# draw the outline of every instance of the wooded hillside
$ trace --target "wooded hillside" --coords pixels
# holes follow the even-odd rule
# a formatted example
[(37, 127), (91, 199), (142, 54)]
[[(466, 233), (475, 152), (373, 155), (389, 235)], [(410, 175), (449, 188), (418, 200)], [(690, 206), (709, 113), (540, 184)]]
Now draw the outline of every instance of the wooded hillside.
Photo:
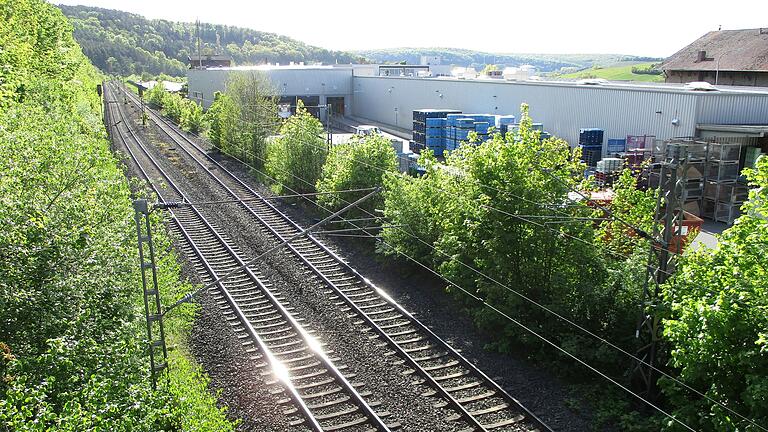
[[(74, 35), (86, 55), (95, 66), (108, 73), (123, 75), (148, 73), (154, 75), (161, 73), (172, 75), (185, 75), (187, 56), (196, 52), (196, 27), (194, 23), (175, 22), (164, 20), (151, 20), (139, 15), (121, 11), (83, 6), (71, 6), (59, 5), (74, 27)], [(200, 34), (203, 54), (219, 52), (231, 56), (236, 64), (246, 64), (303, 62), (348, 63), (359, 60), (354, 54), (315, 47), (285, 36), (238, 27), (205, 23), (200, 23)]]

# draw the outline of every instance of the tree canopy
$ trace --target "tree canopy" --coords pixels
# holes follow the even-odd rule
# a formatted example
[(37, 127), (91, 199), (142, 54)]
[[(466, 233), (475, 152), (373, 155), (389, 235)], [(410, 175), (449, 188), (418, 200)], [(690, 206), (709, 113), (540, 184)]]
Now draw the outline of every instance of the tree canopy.
[[(164, 73), (171, 75), (184, 75), (187, 68), (187, 56), (197, 53), (196, 34), (196, 24), (163, 20), (151, 20), (139, 15), (121, 11), (92, 7), (59, 5), (74, 27), (74, 37), (82, 47), (85, 54), (95, 66), (108, 73), (123, 75), (140, 74), (147, 72), (153, 75)], [(201, 50), (203, 54), (219, 53), (231, 56), (236, 64), (286, 63), (297, 62), (349, 63), (361, 60), (358, 56), (345, 52), (328, 50), (310, 45), (282, 35), (233, 26), (200, 23)]]

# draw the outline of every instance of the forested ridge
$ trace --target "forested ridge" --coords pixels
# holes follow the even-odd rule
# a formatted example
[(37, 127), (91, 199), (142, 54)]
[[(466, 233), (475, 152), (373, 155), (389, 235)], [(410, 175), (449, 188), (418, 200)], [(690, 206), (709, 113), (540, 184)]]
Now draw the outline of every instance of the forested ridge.
[[(75, 38), (82, 47), (83, 51), (95, 66), (107, 73), (125, 75), (148, 73), (154, 75), (164, 73), (176, 76), (185, 75), (187, 56), (197, 52), (195, 23), (174, 22), (165, 20), (151, 20), (139, 15), (121, 11), (94, 7), (60, 5), (59, 7), (73, 25)], [(201, 50), (202, 54), (219, 53), (231, 56), (236, 64), (249, 64), (302, 62), (349, 63), (361, 60), (357, 55), (346, 52), (329, 50), (309, 45), (286, 36), (239, 27), (206, 23), (200, 23)]]
[(638, 61), (650, 61), (659, 60), (654, 58), (615, 54), (515, 54), (495, 53), (445, 47), (425, 48), (402, 48), (361, 50), (355, 51), (355, 53), (377, 63), (395, 63), (404, 61), (410, 64), (419, 64), (421, 56), (439, 56), (442, 64), (470, 67), (474, 67), (480, 70), (487, 64), (512, 67), (524, 65), (532, 65), (542, 72), (553, 72), (558, 71), (562, 68), (573, 68), (582, 69), (596, 66), (611, 65), (618, 62)]
[[(0, 159), (0, 387), (0, 431), (120, 431), (203, 430), (230, 431), (234, 428), (207, 389), (208, 380), (188, 355), (187, 338), (195, 308), (188, 307), (166, 318), (166, 337), (170, 346), (168, 381), (162, 379), (156, 391), (151, 385), (145, 339), (146, 335), (131, 198), (146, 194), (139, 183), (130, 186), (117, 160), (110, 151), (101, 115), (101, 101), (95, 87), (102, 79), (72, 37), (72, 27), (58, 9), (42, 0), (0, 0)], [(192, 288), (179, 280), (180, 268), (164, 230), (156, 230), (154, 236), (158, 252), (158, 281), (163, 302), (169, 302)]]

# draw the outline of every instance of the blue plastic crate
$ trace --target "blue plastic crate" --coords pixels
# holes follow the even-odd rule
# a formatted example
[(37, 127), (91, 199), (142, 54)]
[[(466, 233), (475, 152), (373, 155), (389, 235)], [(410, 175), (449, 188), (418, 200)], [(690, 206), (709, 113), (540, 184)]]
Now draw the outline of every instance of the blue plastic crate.
[(444, 143), (444, 138), (440, 137), (429, 137), (429, 135), (426, 139), (426, 144), (429, 146), (442, 146)]
[(492, 126), (487, 122), (476, 122), (474, 123), (475, 129), (475, 131), (481, 134), (486, 134), (488, 133), (488, 129)]
[(447, 121), (443, 118), (439, 118), (435, 117), (433, 118), (426, 118), (426, 121), (425, 121), (427, 128), (434, 127), (443, 127)]
[(498, 116), (498, 126), (508, 125), (515, 124), (515, 116), (513, 115), (506, 115), (502, 116)]
[(626, 139), (607, 139), (607, 153), (617, 153), (626, 151)]

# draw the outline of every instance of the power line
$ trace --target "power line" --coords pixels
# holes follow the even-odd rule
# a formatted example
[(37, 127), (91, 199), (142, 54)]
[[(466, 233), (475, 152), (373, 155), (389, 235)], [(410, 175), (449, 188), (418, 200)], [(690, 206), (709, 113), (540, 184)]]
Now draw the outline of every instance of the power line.
[[(380, 240), (382, 244), (439, 277), (443, 280), (455, 287), (465, 294), (480, 302), (485, 306), (524, 329), (554, 348), (568, 356), (610, 382), (659, 412), (668, 417), (688, 430), (696, 432), (695, 430), (661, 408), (646, 400), (633, 392), (628, 388), (617, 381), (556, 344), (498, 309), (481, 298), (473, 294), (424, 264), (414, 258), (403, 252), (398, 250), (385, 241)], [(353, 236), (361, 238), (379, 238), (368, 233), (368, 236), (360, 235)], [(329, 212), (330, 210), (318, 204), (315, 205)], [(354, 230), (361, 230), (365, 233), (365, 228), (357, 228)]]
[(359, 188), (355, 189), (350, 189), (331, 192), (323, 192), (301, 193), (285, 195), (278, 195), (265, 197), (263, 196), (252, 198), (243, 198), (227, 200), (202, 201), (196, 202), (189, 202), (185, 201), (175, 202), (159, 202), (155, 205), (162, 208), (171, 207), (183, 207), (187, 206), (192, 207), (233, 203), (241, 203), (257, 201), (262, 201), (282, 199), (302, 197), (319, 196), (340, 193), (363, 192), (369, 192), (374, 190), (377, 188)]
[[(763, 430), (768, 430), (746, 417), (733, 410), (722, 403), (706, 395), (665, 372), (639, 358), (563, 316), (536, 302), (529, 298), (474, 268), (454, 258), (447, 255), (433, 246), (425, 242), (418, 237), (399, 228), (397, 229), (422, 242), (433, 250), (442, 254), (452, 260), (469, 268), (480, 275), (488, 279), (558, 318), (582, 331), (601, 342), (635, 360), (651, 368), (662, 375), (696, 394), (704, 398), (753, 425), (758, 427)], [(275, 181), (294, 193), (295, 191), (283, 183), (235, 156), (230, 155), (230, 157)], [(455, 286), (455, 284), (425, 265), (401, 252), (382, 240), (382, 243), (411, 260)], [(614, 381), (609, 377), (605, 377), (610, 380), (646, 403), (678, 422), (675, 418), (667, 414), (662, 410)], [(280, 170), (309, 185), (313, 184), (292, 173), (282, 170)], [(304, 197), (306, 199), (324, 211), (331, 212), (329, 209)], [(594, 247), (595, 245), (572, 235), (571, 237)], [(367, 233), (369, 238), (379, 238), (366, 232), (366, 228), (357, 228)], [(522, 217), (521, 220), (536, 225), (541, 225)], [(358, 207), (362, 211), (372, 216), (377, 217), (366, 210)], [(387, 171), (377, 167), (373, 167), (384, 172), (395, 173), (392, 171)], [(263, 161), (265, 160), (252, 153), (252, 156)], [(369, 166), (373, 166), (362, 161), (354, 160)], [(567, 354), (580, 362), (583, 362), (568, 353)], [(524, 326), (520, 323), (513, 321), (516, 325)], [(559, 234), (570, 235), (556, 230)], [(691, 430), (694, 430), (681, 423), (680, 424)], [(347, 200), (341, 199), (344, 203), (349, 203)], [(543, 228), (551, 229), (550, 227), (542, 226)], [(583, 364), (592, 369), (592, 367), (584, 363)], [(538, 338), (542, 337), (534, 333)], [(594, 370), (598, 373), (602, 374), (600, 371)], [(551, 342), (547, 341), (548, 344), (554, 344)], [(353, 222), (349, 224), (356, 226)], [(512, 320), (511, 316), (506, 318)], [(343, 234), (337, 234), (339, 237)], [(508, 212), (505, 213), (512, 215)]]
[[(444, 255), (449, 259), (469, 268), (511, 292), (519, 295), (524, 299), (539, 307), (558, 318), (582, 331), (601, 342), (618, 351), (630, 358), (649, 367), (669, 379), (701, 397), (719, 406), (744, 420), (749, 423), (758, 427), (763, 430), (768, 430), (746, 417), (728, 407), (722, 403), (708, 396), (660, 369), (650, 364), (618, 346), (572, 321), (539, 304), (526, 296), (518, 293), (511, 288), (477, 270), (453, 257), (449, 256), (416, 236), (398, 227), (398, 230), (405, 233), (421, 242), (433, 250)], [(452, 283), (430, 268), (411, 258), (382, 240), (380, 241), (398, 253), (406, 257), (447, 281), (447, 282)], [(595, 246), (593, 244), (574, 236), (555, 230), (558, 234), (563, 234), (591, 246)], [(286, 173), (307, 184), (311, 184), (304, 179), (291, 173), (287, 172)], [(374, 217), (374, 215), (364, 209), (357, 207), (362, 211)], [(526, 222), (536, 225), (541, 225), (526, 219), (522, 219)], [(243, 164), (253, 168), (254, 167), (239, 159), (237, 160)], [(326, 211), (330, 210), (316, 203), (314, 204)], [(634, 395), (647, 403), (651, 404), (641, 397)], [(378, 238), (378, 236), (374, 236), (369, 234), (370, 238)], [(341, 199), (342, 203), (348, 201)], [(550, 227), (543, 226), (544, 228), (551, 229)], [(628, 257), (621, 256), (625, 259)], [(269, 177), (276, 181), (276, 179)]]

